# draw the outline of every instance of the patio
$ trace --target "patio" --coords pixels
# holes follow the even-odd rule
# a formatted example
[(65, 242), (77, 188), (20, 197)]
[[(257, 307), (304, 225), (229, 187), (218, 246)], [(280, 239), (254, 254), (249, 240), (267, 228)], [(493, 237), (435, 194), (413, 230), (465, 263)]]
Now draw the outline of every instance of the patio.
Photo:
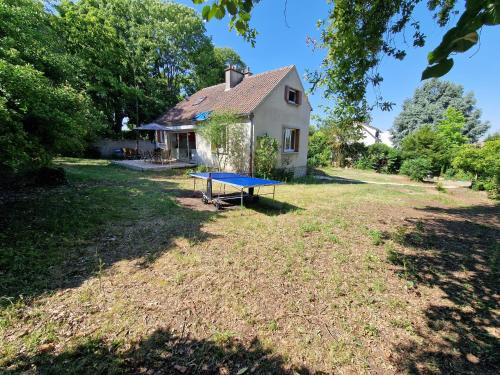
[(141, 171), (157, 171), (173, 169), (195, 167), (197, 164), (178, 161), (171, 161), (173, 162), (163, 164), (159, 163), (153, 163), (142, 160), (113, 160), (112, 163), (129, 169)]

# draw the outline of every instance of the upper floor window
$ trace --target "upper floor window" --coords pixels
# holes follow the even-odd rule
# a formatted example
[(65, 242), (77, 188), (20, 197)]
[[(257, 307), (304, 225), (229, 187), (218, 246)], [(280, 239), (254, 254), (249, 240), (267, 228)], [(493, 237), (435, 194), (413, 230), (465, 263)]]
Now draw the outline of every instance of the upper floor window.
[(297, 106), (301, 104), (301, 98), (302, 94), (299, 90), (286, 86), (285, 89), (285, 99), (287, 103), (297, 105)]

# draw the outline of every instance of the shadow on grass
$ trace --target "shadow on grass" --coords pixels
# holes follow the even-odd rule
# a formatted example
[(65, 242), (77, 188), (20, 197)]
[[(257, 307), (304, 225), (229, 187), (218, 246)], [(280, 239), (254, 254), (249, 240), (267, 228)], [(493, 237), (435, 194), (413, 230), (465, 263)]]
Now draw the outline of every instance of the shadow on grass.
[(355, 179), (346, 178), (327, 174), (324, 172), (319, 170), (315, 170), (313, 174), (302, 177), (295, 179), (290, 183), (295, 184), (309, 184), (307, 185), (316, 184), (345, 184), (349, 185), (356, 184), (366, 184), (366, 182)]
[(254, 211), (264, 214), (268, 216), (276, 216), (296, 211), (302, 211), (303, 209), (295, 205), (265, 197), (261, 197), (255, 202), (249, 202), (245, 204), (246, 207)]
[(26, 371), (33, 374), (131, 374), (216, 374), (312, 374), (306, 367), (291, 368), (285, 365), (284, 359), (264, 347), (258, 339), (254, 339), (249, 345), (244, 345), (235, 338), (229, 337), (219, 338), (215, 337), (210, 340), (196, 340), (189, 337), (179, 337), (166, 330), (157, 330), (147, 338), (125, 348), (119, 341), (113, 342), (106, 342), (101, 339), (88, 339), (77, 347), (58, 354), (44, 353), (32, 356), (18, 355), (8, 366), (5, 374), (22, 373)]
[[(87, 279), (124, 259), (138, 259), (141, 265), (146, 266), (172, 247), (176, 239), (182, 238), (194, 243), (207, 240), (208, 234), (200, 230), (204, 223), (213, 219), (217, 214), (213, 212), (198, 212), (178, 205), (169, 192), (179, 188), (175, 180), (165, 178), (163, 173), (147, 174), (105, 165), (65, 165), (70, 181), (68, 185), (50, 189), (38, 189), (1, 195), (0, 204), (0, 247), (0, 304), (14, 303), (21, 295), (25, 298), (64, 288), (77, 286)], [(161, 178), (139, 178), (147, 176)]]
[(498, 206), (478, 206), (466, 208), (445, 208), (428, 207), (421, 209), (428, 214), (426, 219), (408, 219), (409, 230), (402, 229), (392, 235), (395, 240), (415, 250), (411, 255), (396, 253), (390, 254), (389, 259), (397, 265), (403, 266), (407, 275), (417, 283), (423, 283), (442, 292), (446, 301), (440, 304), (432, 303), (426, 308), (425, 315), (430, 334), (420, 333), (423, 339), (423, 345), (406, 345), (395, 348), (401, 354), (396, 364), (399, 370), (414, 373), (446, 373), (491, 374), (500, 372), (500, 342), (497, 335), (500, 327), (498, 314), (500, 286), (500, 221), (500, 211)]

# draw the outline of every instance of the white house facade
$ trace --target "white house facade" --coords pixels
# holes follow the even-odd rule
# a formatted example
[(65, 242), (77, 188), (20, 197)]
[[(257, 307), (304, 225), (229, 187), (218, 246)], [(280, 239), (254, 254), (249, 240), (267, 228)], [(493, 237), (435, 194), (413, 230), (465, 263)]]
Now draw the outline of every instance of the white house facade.
[[(231, 112), (240, 116), (246, 140), (246, 152), (247, 156), (243, 162), (243, 172), (254, 174), (255, 146), (258, 137), (266, 134), (276, 139), (279, 145), (279, 154), (276, 167), (283, 168), (293, 171), (295, 176), (302, 176), (306, 174), (307, 166), (308, 136), (311, 108), (303, 86), (295, 66), (291, 65), (286, 67), (258, 74), (252, 75), (249, 71), (241, 72), (232, 67), (226, 68), (226, 78), (224, 83), (202, 89), (184, 100), (158, 118), (154, 123), (164, 127), (164, 131), (157, 131), (157, 141), (171, 151), (173, 157), (196, 164), (216, 167), (216, 161), (212, 146), (197, 130), (210, 113), (220, 111)], [(234, 168), (227, 166), (229, 170)]]
[(369, 146), (376, 143), (382, 143), (387, 145), (393, 148), (392, 137), (389, 131), (384, 131), (377, 128), (373, 126), (366, 124), (362, 124), (362, 129), (363, 137), (361, 141), (365, 146)]

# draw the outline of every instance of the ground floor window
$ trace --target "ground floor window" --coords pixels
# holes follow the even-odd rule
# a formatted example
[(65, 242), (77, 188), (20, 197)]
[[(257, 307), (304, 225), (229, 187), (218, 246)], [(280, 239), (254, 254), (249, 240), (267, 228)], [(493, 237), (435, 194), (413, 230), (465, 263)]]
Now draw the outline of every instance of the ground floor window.
[(298, 152), (299, 150), (299, 145), (300, 131), (299, 129), (289, 128), (284, 128), (283, 135), (283, 152)]

